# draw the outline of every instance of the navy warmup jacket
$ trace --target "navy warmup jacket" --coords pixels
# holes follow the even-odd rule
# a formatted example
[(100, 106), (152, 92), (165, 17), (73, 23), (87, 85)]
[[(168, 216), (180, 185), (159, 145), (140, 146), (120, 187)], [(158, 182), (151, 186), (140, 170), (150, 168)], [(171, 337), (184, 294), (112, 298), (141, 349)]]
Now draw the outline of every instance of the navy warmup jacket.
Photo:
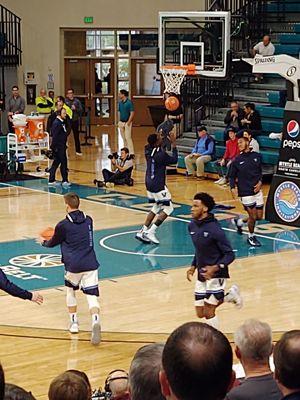
[(19, 287), (7, 279), (7, 278), (3, 271), (0, 268), (0, 289), (11, 295), (15, 297), (18, 297), (25, 300), (31, 300), (32, 298), (32, 293)]
[(233, 250), (219, 223), (213, 215), (214, 214), (209, 214), (207, 218), (200, 220), (193, 219), (189, 224), (188, 229), (195, 248), (195, 254), (192, 265), (198, 269), (198, 280), (202, 280), (204, 279), (200, 276), (201, 268), (208, 266), (224, 264), (224, 268), (222, 268), (215, 274), (215, 278), (229, 278), (228, 265), (234, 261), (235, 257)]
[(237, 183), (238, 193), (239, 197), (250, 196), (255, 195), (254, 191), (254, 187), (262, 178), (262, 159), (260, 153), (252, 152), (248, 151), (237, 156), (231, 165), (230, 174), (230, 187), (233, 188), (236, 186), (236, 179)]
[(153, 193), (157, 193), (165, 189), (166, 179), (166, 166), (169, 165), (176, 164), (178, 160), (178, 152), (176, 146), (172, 151), (172, 157), (168, 153), (160, 147), (154, 148), (148, 145), (145, 148), (145, 154), (147, 166), (145, 180), (146, 187), (148, 191)]
[(48, 247), (54, 247), (58, 245), (61, 245), (62, 261), (65, 266), (66, 271), (74, 273), (78, 273), (87, 271), (96, 270), (99, 266), (94, 250), (93, 237), (93, 222), (90, 216), (86, 216), (80, 209), (67, 214), (65, 219), (56, 224), (54, 236), (48, 241), (43, 241), (43, 246)]

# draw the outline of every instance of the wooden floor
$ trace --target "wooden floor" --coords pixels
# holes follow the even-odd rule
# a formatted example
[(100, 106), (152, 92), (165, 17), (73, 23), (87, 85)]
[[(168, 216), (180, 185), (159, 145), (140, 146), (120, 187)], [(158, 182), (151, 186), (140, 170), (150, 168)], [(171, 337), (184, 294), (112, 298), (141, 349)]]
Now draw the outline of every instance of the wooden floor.
[[(73, 338), (66, 330), (68, 319), (65, 308), (65, 292), (63, 287), (44, 290), (45, 304), (40, 307), (3, 294), (0, 299), (1, 304), (0, 321), (0, 360), (5, 368), (7, 381), (18, 384), (33, 392), (38, 399), (46, 399), (49, 383), (58, 373), (71, 368), (81, 369), (87, 372), (93, 387), (102, 386), (108, 371), (117, 368), (128, 368), (133, 355), (138, 348), (147, 343), (165, 340), (169, 332), (183, 322), (195, 320), (193, 305), (193, 285), (185, 280), (185, 268), (176, 269), (101, 281), (101, 315), (104, 332), (102, 344), (96, 349), (89, 344), (90, 323), (84, 296), (79, 296), (79, 313), (81, 333)], [(231, 281), (239, 284), (244, 295), (245, 307), (239, 311), (226, 304), (219, 309), (221, 328), (232, 339), (232, 334), (239, 324), (248, 318), (258, 318), (270, 323), (276, 340), (282, 331), (300, 327), (298, 284), (300, 277), (299, 260), (300, 252), (295, 249), (284, 252), (237, 259), (231, 267)], [(36, 192), (21, 188), (1, 188), (0, 193), (0, 242), (34, 238), (41, 229), (48, 225), (53, 225), (64, 216), (65, 212), (61, 197), (52, 194)], [(108, 167), (107, 154), (122, 146), (113, 127), (94, 127), (93, 134), (96, 138), (94, 146), (83, 148), (83, 158), (75, 157), (72, 142), (69, 149), (70, 180), (77, 183), (91, 185), (96, 175), (100, 179), (102, 167)], [(232, 199), (228, 189), (214, 185), (212, 181), (196, 182), (177, 175), (168, 177), (168, 185), (175, 201), (189, 205), (196, 191), (207, 191), (215, 197), (216, 201), (234, 205), (242, 212), (239, 202)], [(96, 230), (142, 224), (145, 216), (143, 212), (128, 210), (117, 210), (106, 204), (95, 204), (83, 199), (81, 208), (93, 217)], [(134, 140), (137, 156), (134, 174), (135, 184), (132, 188), (124, 187), (117, 190), (145, 196), (143, 148), (148, 134), (152, 132), (152, 128), (134, 128)], [(263, 189), (266, 196), (268, 190), (267, 184)]]

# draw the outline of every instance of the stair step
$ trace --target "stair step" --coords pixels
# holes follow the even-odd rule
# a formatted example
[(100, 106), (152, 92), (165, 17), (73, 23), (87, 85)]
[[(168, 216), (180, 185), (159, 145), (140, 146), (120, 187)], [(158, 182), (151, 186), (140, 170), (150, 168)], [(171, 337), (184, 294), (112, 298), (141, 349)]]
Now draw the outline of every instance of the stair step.
[(266, 11), (270, 13), (278, 13), (276, 12), (285, 13), (295, 13), (300, 12), (300, 6), (299, 2), (293, 2), (289, 3), (286, 1), (278, 4), (278, 2), (272, 2), (266, 5)]
[(288, 44), (275, 44), (275, 54), (281, 54), (294, 55), (299, 56), (300, 46), (300, 44), (294, 44), (296, 45), (291, 44), (287, 45)]
[(286, 34), (282, 34), (278, 35), (278, 41), (282, 44), (300, 44), (300, 34), (290, 34), (284, 33)]

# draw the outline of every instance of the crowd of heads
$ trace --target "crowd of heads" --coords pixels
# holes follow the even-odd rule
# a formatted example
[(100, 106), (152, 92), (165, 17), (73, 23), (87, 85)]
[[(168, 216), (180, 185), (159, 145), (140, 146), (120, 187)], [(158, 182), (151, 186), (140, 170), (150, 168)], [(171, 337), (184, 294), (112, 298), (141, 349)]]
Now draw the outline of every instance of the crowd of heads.
[[(271, 327), (266, 323), (252, 319), (244, 322), (236, 331), (234, 335), (234, 345), (231, 345), (227, 337), (220, 331), (204, 323), (198, 322), (191, 322), (183, 324), (172, 332), (165, 344), (155, 343), (143, 346), (137, 351), (132, 360), (128, 373), (122, 369), (112, 370), (107, 377), (102, 390), (98, 389), (93, 391), (88, 377), (84, 372), (76, 370), (67, 370), (56, 377), (51, 381), (48, 392), (48, 400), (85, 400), (107, 398), (114, 400), (197, 400), (201, 399), (210, 400), (230, 399), (231, 391), (236, 390), (240, 383), (233, 370), (233, 347), (236, 356), (243, 366), (246, 376), (261, 371), (261, 375), (270, 370), (270, 357), (273, 352), (275, 368), (273, 379), (281, 399), (295, 392), (300, 394), (300, 330), (294, 330), (283, 334), (279, 341), (273, 346)], [(3, 369), (0, 364), (0, 400), (34, 400), (33, 394), (13, 384), (5, 382)], [(210, 199), (200, 199), (205, 201)]]

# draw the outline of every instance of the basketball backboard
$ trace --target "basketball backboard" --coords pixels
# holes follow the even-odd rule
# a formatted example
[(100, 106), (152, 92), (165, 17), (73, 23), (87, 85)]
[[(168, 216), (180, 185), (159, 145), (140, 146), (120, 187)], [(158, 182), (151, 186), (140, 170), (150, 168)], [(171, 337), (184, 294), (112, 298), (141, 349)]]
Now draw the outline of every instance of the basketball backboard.
[(159, 68), (163, 65), (179, 65), (196, 64), (196, 74), (211, 77), (225, 77), (227, 72), (227, 65), (228, 51), (230, 48), (230, 12), (165, 12), (163, 11), (159, 13)]

